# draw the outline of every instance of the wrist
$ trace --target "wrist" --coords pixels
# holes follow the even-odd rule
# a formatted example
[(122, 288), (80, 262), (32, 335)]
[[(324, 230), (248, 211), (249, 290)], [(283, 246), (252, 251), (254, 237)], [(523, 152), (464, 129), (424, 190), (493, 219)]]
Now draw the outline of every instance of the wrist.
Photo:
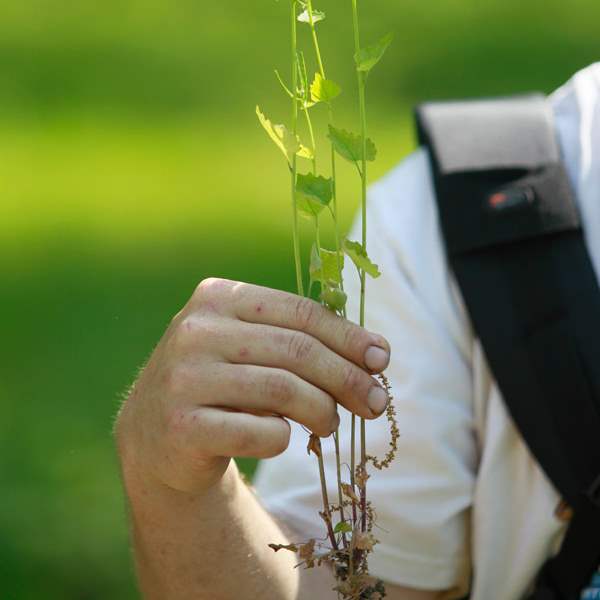
[(141, 467), (137, 467), (135, 462), (122, 459), (122, 478), (126, 494), (132, 506), (167, 506), (171, 511), (178, 507), (193, 506), (196, 510), (200, 505), (223, 506), (231, 502), (239, 493), (240, 488), (245, 485), (240, 475), (234, 460), (231, 460), (223, 475), (209, 485), (189, 486), (189, 490), (171, 486), (148, 470)]

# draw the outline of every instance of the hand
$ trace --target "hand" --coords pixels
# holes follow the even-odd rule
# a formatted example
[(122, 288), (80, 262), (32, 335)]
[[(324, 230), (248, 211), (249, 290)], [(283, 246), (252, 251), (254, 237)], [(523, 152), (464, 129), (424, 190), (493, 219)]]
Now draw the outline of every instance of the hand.
[(276, 290), (222, 279), (207, 279), (200, 284), (185, 307), (174, 319), (145, 367), (122, 409), (117, 421), (116, 434), (126, 481), (132, 478), (161, 484), (180, 491), (194, 494), (203, 493), (216, 484), (226, 472), (231, 456), (269, 458), (284, 452), (289, 442), (290, 428), (287, 418), (296, 421), (322, 437), (329, 436), (339, 425), (338, 404), (368, 420), (383, 414), (387, 402), (386, 393), (372, 375), (385, 369), (389, 362), (390, 348), (385, 339), (335, 315), (314, 301)]

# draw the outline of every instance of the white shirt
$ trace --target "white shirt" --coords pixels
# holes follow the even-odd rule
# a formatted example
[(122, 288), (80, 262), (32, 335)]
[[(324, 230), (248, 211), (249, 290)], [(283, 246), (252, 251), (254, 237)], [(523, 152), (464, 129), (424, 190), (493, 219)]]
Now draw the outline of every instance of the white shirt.
[[(446, 261), (427, 155), (421, 148), (370, 189), (368, 253), (383, 271), (382, 278), (368, 281), (366, 327), (386, 335), (394, 352), (387, 374), (392, 383), (401, 434), (397, 459), (388, 471), (372, 473), (367, 490), (378, 515), (376, 536), (380, 541), (370, 561), (372, 574), (390, 583), (421, 589), (452, 590), (447, 597), (456, 598), (470, 590), (472, 600), (520, 600), (546, 558), (558, 549), (565, 527), (554, 515), (559, 496), (535, 462), (510, 419), (479, 342), (474, 335), (459, 292)], [(565, 162), (575, 190), (594, 267), (600, 274), (600, 62), (582, 71), (550, 97)], [(320, 492), (316, 462), (306, 454), (307, 434), (295, 425), (287, 453), (261, 464), (254, 484), (268, 509), (302, 528), (308, 537), (323, 537)], [(389, 437), (384, 418), (367, 425), (368, 452), (384, 456)], [(326, 440), (324, 448), (331, 498), (336, 498), (333, 442)], [(357, 315), (358, 283), (352, 267), (344, 275), (350, 296), (349, 315)], [(349, 447), (349, 417), (342, 414), (341, 447)], [(360, 224), (356, 223), (350, 239), (358, 239)]]

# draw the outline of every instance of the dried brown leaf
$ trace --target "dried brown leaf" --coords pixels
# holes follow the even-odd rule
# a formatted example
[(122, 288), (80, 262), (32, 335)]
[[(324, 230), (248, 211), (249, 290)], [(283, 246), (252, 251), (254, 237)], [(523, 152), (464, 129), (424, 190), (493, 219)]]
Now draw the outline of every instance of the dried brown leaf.
[(314, 557), (315, 545), (316, 542), (315, 539), (311, 539), (306, 543), (300, 546), (298, 552), (300, 558), (305, 559), (312, 558)]
[(310, 434), (309, 441), (307, 447), (307, 452), (310, 456), (311, 451), (318, 457), (320, 457), (322, 453), (321, 450), (321, 443), (319, 437), (314, 434)]
[(314, 567), (315, 563), (315, 541), (316, 540), (312, 539), (305, 544), (301, 545), (298, 551), (299, 557), (304, 561), (306, 568), (310, 568)]
[(342, 483), (341, 486), (344, 495), (351, 499), (353, 502), (360, 503), (360, 499), (356, 494), (353, 489), (351, 485), (346, 483)]
[(358, 486), (362, 489), (364, 488), (366, 483), (370, 476), (367, 472), (366, 468), (361, 465), (356, 468), (355, 480)]
[(353, 535), (354, 548), (361, 550), (372, 551), (374, 546), (378, 543), (375, 537), (370, 533), (365, 533), (358, 531)]
[(281, 545), (283, 544), (268, 544), (268, 546), (276, 552), (283, 549), (296, 553), (299, 551), (298, 546), (295, 544)]

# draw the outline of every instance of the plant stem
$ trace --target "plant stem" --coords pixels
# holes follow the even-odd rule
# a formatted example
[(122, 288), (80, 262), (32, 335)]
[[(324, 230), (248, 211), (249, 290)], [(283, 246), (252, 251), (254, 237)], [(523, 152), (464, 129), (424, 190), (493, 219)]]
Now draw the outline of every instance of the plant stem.
[(333, 528), (330, 508), (327, 489), (323, 458), (322, 453), (322, 448), (320, 440), (318, 442), (318, 449), (319, 453), (317, 454), (320, 477), (321, 488), (324, 507), (324, 512), (328, 535), (332, 544), (333, 549), (338, 550), (338, 545)]
[[(344, 290), (342, 275), (342, 270), (340, 254), (340, 247), (341, 249), (338, 214), (336, 180), (336, 165), (335, 150), (332, 142), (330, 146), (331, 158), (332, 196), (333, 208), (331, 212), (334, 223), (335, 231), (335, 242), (337, 257), (337, 263), (341, 289)], [(326, 79), (326, 75), (323, 62), (315, 24), (313, 14), (312, 0), (307, 0), (307, 9), (309, 17), (309, 23), (311, 31), (315, 53), (320, 73), (323, 79)], [(328, 102), (328, 110), (329, 124), (334, 126), (334, 117), (332, 103)], [(343, 312), (344, 319), (346, 316), (346, 310), (344, 306)]]
[[(366, 252), (367, 246), (367, 170), (366, 149), (367, 129), (365, 89), (365, 74), (356, 67), (359, 98), (359, 106), (361, 126), (362, 155), (361, 160), (361, 200), (362, 222), (362, 245)], [(356, 56), (361, 50), (357, 0), (352, 0), (353, 24), (354, 32), (355, 50)], [(359, 324), (364, 327), (365, 319), (366, 273), (363, 269), (360, 276), (361, 285), (360, 304), (360, 317)], [(361, 441), (361, 467), (366, 469), (366, 429), (365, 420), (361, 419), (360, 437)], [(361, 528), (364, 533), (366, 529), (367, 520), (366, 507), (366, 482), (361, 488)]]
[[(337, 482), (338, 486), (338, 498), (340, 517), (341, 522), (345, 522), (345, 517), (343, 505), (343, 496), (341, 484), (341, 460), (340, 456), (339, 433), (339, 427), (333, 434), (334, 438), (336, 459)], [(342, 537), (344, 548), (348, 547), (347, 546), (347, 539), (345, 531)]]
[[(299, 52), (297, 55), (298, 76), (302, 86), (303, 97), (302, 95), (301, 109), (305, 117), (311, 143), (313, 173), (317, 175), (316, 145), (312, 120), (309, 113), (310, 87), (308, 84), (306, 65), (303, 52)], [(308, 295), (310, 296), (310, 291)]]
[(312, 35), (315, 52), (318, 64), (319, 70), (323, 79), (326, 79), (325, 72), (319, 46), (313, 14), (312, 0), (307, 0), (307, 9), (309, 17), (309, 23)]
[[(317, 254), (321, 263), (321, 282), (325, 278), (325, 274), (323, 270), (323, 262), (321, 259), (321, 229), (319, 226), (319, 215), (315, 215), (315, 239), (317, 243)], [(323, 287), (323, 284), (320, 285)]]
[[(331, 164), (332, 194), (332, 201), (333, 207), (331, 212), (334, 223), (335, 233), (335, 243), (337, 266), (340, 283), (340, 289), (344, 290), (342, 274), (342, 267), (340, 253), (341, 248), (339, 227), (337, 197), (336, 163), (335, 150), (332, 142), (330, 146)], [(307, 8), (314, 49), (320, 73), (323, 79), (326, 79), (326, 75), (313, 15), (313, 11), (312, 0), (307, 0)], [(334, 434), (337, 471), (337, 476), (338, 492), (340, 508), (340, 519), (345, 522), (343, 507), (343, 497), (341, 485), (341, 462), (339, 440), (339, 427)], [(328, 101), (328, 117), (330, 125), (334, 126), (334, 117), (332, 104)], [(345, 306), (342, 311), (343, 318), (347, 318)], [(353, 443), (351, 452), (354, 460), (355, 449)], [(355, 417), (352, 414), (352, 425), (354, 431)], [(353, 513), (356, 514), (356, 507), (353, 505)], [(346, 545), (346, 537), (344, 533), (344, 545)], [(354, 474), (352, 473), (351, 477), (353, 485)]]
[[(302, 275), (302, 270), (299, 235), (298, 214), (296, 196), (297, 162), (297, 156), (294, 154), (292, 158), (291, 171), (291, 187), (293, 218), (293, 242), (298, 296), (304, 296), (304, 289)], [(292, 64), (291, 68), (292, 80), (292, 133), (297, 136), (298, 122), (298, 108), (296, 96), (298, 72), (297, 57), (297, 28), (296, 24), (297, 12), (297, 4), (296, 0), (291, 0), (291, 19), (290, 23), (291, 33), (291, 58)]]
[[(337, 482), (340, 520), (345, 523), (345, 516), (343, 508), (343, 494), (341, 484), (342, 483), (341, 476), (341, 461), (339, 441), (339, 428), (333, 433), (335, 448), (336, 467), (337, 475)], [(317, 251), (319, 258), (321, 257), (320, 230), (319, 219), (316, 215), (315, 220)], [(344, 547), (348, 546), (345, 532), (343, 535), (343, 541)], [(321, 277), (322, 279), (322, 272)]]
[[(322, 455), (322, 448), (320, 440), (317, 437), (319, 451), (318, 455), (319, 470), (321, 487), (325, 518), (330, 539), (333, 548), (337, 550), (338, 546), (333, 529), (330, 506), (327, 489), (326, 478), (324, 467), (324, 463)], [(318, 215), (315, 215), (315, 232), (317, 249), (317, 253), (320, 260), (321, 256), (320, 226)], [(338, 471), (338, 492), (341, 496), (340, 480)]]
[(316, 146), (313, 127), (311, 118), (309, 112), (308, 108), (304, 104), (303, 109), (309, 133), (311, 143), (312, 155), (313, 153), (312, 164), (313, 172), (316, 176), (317, 172), (317, 167)]

